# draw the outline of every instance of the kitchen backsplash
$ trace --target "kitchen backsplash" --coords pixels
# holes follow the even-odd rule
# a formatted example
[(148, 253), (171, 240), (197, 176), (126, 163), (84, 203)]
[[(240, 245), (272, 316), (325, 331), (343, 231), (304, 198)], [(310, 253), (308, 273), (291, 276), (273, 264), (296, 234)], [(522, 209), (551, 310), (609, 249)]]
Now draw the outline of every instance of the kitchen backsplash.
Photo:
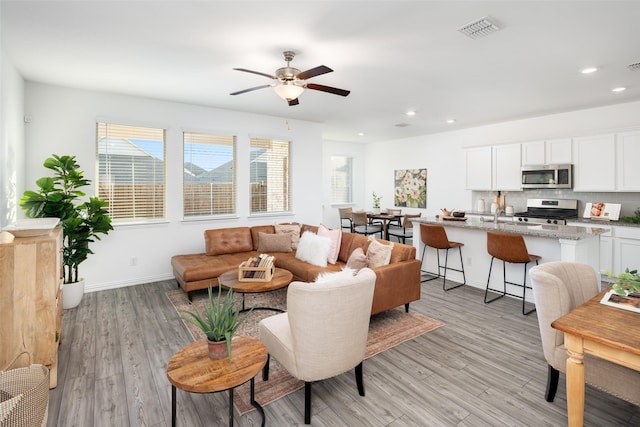
[[(512, 205), (515, 212), (525, 211), (527, 199), (541, 198), (558, 199), (578, 199), (578, 214), (581, 216), (586, 203), (595, 201), (609, 203), (617, 203), (621, 204), (621, 209), (620, 216), (633, 216), (636, 209), (640, 208), (640, 193), (630, 193), (626, 192), (614, 193), (600, 193), (574, 192), (570, 190), (538, 189), (536, 190), (529, 190), (512, 192), (504, 191), (499, 194), (505, 195), (505, 205)], [(496, 191), (472, 191), (472, 205), (466, 208), (471, 211), (475, 210), (479, 199), (484, 199), (486, 208), (488, 211), (494, 197), (499, 193)]]

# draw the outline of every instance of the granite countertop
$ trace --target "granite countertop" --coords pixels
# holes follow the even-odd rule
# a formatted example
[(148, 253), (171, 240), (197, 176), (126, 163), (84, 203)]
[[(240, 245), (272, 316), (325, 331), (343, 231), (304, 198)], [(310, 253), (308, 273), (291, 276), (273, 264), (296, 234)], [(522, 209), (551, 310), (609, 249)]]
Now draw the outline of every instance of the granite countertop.
[[(588, 218), (579, 218), (581, 217), (572, 219), (566, 221), (568, 222), (575, 223), (579, 223), (590, 224), (600, 226), (611, 226), (634, 227), (640, 227), (640, 224), (617, 221), (600, 220)], [(477, 211), (466, 211), (466, 216), (470, 217), (479, 216), (493, 218), (493, 214), (487, 211), (483, 212)], [(509, 220), (515, 216), (513, 215), (500, 214), (499, 218), (503, 220)]]
[(558, 239), (579, 240), (592, 237), (607, 232), (607, 229), (597, 227), (539, 224), (531, 225), (508, 221), (495, 223), (492, 221), (481, 221), (475, 218), (469, 218), (465, 221), (455, 221), (443, 220), (433, 217), (412, 218), (413, 222), (427, 223), (432, 224), (439, 224), (451, 227), (490, 231), (491, 230), (537, 237)]

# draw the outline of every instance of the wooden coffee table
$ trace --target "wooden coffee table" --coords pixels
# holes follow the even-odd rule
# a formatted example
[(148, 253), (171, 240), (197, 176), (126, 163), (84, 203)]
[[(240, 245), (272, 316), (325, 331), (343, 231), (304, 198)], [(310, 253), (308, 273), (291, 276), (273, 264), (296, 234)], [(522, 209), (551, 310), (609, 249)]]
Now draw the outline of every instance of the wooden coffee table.
[(233, 426), (233, 416), (234, 412), (233, 403), (234, 388), (250, 381), (250, 403), (260, 412), (262, 419), (262, 426), (265, 426), (265, 416), (261, 405), (255, 401), (255, 391), (254, 378), (263, 368), (267, 360), (267, 348), (259, 339), (247, 336), (235, 336), (232, 340), (232, 364), (227, 358), (220, 360), (211, 360), (208, 355), (206, 339), (198, 341), (184, 347), (172, 356), (167, 365), (167, 376), (172, 385), (172, 426), (176, 427), (176, 388), (193, 393), (209, 393), (229, 390), (229, 426)]
[(271, 281), (265, 282), (243, 282), (238, 280), (238, 269), (237, 268), (223, 274), (218, 277), (219, 284), (224, 288), (231, 289), (235, 292), (243, 293), (242, 306), (242, 311), (255, 310), (270, 310), (280, 312), (285, 311), (278, 308), (270, 307), (254, 307), (246, 308), (244, 294), (249, 293), (258, 293), (274, 291), (285, 287), (289, 285), (293, 278), (292, 273), (285, 269), (275, 268), (274, 274)]

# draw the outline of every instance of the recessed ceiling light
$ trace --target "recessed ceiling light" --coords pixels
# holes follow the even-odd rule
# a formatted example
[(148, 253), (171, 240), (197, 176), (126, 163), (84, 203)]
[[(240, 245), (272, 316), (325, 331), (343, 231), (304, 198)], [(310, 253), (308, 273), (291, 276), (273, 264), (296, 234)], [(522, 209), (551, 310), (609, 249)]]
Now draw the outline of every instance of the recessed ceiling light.
[(416, 114), (416, 112), (412, 110), (408, 111), (407, 111), (406, 115), (409, 116), (415, 116)]
[(595, 72), (598, 71), (598, 68), (594, 67), (588, 67), (581, 70), (582, 75), (583, 74), (590, 74)]
[(611, 90), (614, 92), (621, 92), (627, 89), (625, 88), (627, 87), (617, 87)]
[(450, 119), (449, 120), (448, 118), (447, 123), (451, 124), (456, 122), (456, 120), (452, 118)]
[(359, 131), (358, 136), (363, 136), (366, 134), (364, 132), (360, 132)]

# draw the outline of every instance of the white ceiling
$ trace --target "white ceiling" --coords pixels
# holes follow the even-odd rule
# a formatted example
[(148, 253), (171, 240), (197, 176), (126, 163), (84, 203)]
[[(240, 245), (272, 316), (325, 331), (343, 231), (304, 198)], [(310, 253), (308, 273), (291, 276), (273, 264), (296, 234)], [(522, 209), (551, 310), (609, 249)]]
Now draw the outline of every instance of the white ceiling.
[[(284, 2), (266, 1), (87, 1), (0, 1), (1, 35), (4, 51), (26, 80), (154, 98), (324, 123), (324, 139), (368, 142), (395, 139), (554, 113), (640, 100), (640, 71), (631, 71), (625, 66), (640, 62), (640, 1), (309, 1)], [(291, 66), (304, 70), (323, 64), (335, 70), (308, 81), (351, 90), (347, 98), (307, 89), (299, 98), (301, 105), (290, 107), (268, 88), (232, 97), (229, 93), (271, 82), (263, 76), (231, 70), (237, 66), (271, 74), (285, 63), (281, 54), (285, 49), (298, 52)], [(490, 16), (502, 30), (476, 41), (459, 33), (456, 29), (483, 16)], [(600, 71), (589, 76), (578, 73), (584, 66), (599, 66)], [(627, 86), (626, 92), (612, 93), (612, 87)], [(404, 115), (409, 109), (418, 112), (413, 118)], [(445, 123), (454, 116), (455, 124)]]

